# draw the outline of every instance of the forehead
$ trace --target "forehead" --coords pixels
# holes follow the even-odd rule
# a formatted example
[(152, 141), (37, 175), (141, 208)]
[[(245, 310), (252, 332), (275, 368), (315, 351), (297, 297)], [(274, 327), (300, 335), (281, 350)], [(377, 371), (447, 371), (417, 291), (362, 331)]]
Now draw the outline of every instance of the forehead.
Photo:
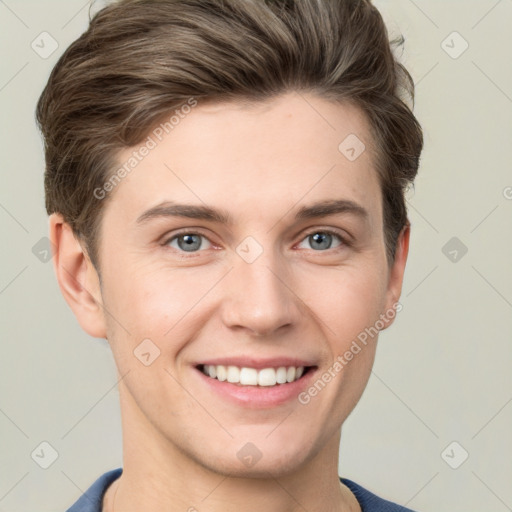
[[(131, 159), (135, 165), (112, 191), (113, 197), (106, 208), (124, 213), (126, 219), (135, 220), (145, 209), (169, 200), (194, 204), (204, 204), (236, 212), (239, 219), (248, 221), (264, 214), (282, 216), (287, 209), (324, 199), (349, 199), (365, 205), (378, 220), (381, 201), (377, 175), (373, 165), (373, 146), (366, 117), (360, 109), (350, 104), (333, 103), (312, 95), (290, 93), (261, 103), (217, 102), (199, 103), (186, 114), (175, 116), (173, 124), (163, 124), (153, 130), (142, 144), (121, 151), (117, 159), (120, 167)], [(141, 157), (141, 150), (144, 146), (151, 148)]]

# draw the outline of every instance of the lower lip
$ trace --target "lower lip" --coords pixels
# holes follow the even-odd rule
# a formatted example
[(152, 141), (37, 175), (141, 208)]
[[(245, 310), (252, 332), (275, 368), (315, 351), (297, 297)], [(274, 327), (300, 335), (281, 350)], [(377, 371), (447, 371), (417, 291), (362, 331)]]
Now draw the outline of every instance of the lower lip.
[(209, 388), (223, 398), (237, 405), (255, 409), (270, 408), (278, 406), (297, 398), (300, 393), (307, 387), (312, 377), (316, 372), (316, 368), (310, 368), (308, 372), (299, 379), (293, 382), (284, 384), (278, 384), (274, 386), (243, 386), (223, 381), (207, 376), (200, 370), (195, 368), (196, 373)]

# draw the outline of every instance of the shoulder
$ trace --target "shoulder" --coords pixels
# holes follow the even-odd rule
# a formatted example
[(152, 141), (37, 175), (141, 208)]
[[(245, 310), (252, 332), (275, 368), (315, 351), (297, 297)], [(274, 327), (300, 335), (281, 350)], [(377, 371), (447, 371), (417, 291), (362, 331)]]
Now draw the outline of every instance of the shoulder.
[(102, 508), (102, 503), (103, 497), (109, 485), (117, 479), (122, 473), (122, 468), (118, 468), (107, 472), (100, 476), (88, 489), (66, 512), (101, 512)]
[(358, 501), (362, 512), (415, 512), (409, 509), (379, 497), (356, 483), (346, 478), (340, 478), (340, 481), (350, 489)]

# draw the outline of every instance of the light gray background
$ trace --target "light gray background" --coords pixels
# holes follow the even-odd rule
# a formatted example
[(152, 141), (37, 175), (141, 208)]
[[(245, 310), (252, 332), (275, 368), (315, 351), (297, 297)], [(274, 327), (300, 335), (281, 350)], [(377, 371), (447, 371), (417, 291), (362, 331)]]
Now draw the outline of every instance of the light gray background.
[[(402, 32), (407, 40), (403, 58), (417, 85), (416, 113), (425, 130), (425, 147), (415, 191), (407, 195), (413, 232), (402, 298), (403, 308), (395, 324), (381, 335), (374, 371), (362, 400), (344, 426), (339, 473), (358, 482), (379, 495), (424, 512), (512, 511), (512, 342), (512, 141), (512, 0), (450, 1), (377, 1), (392, 33)], [(34, 123), (34, 106), (54, 63), (67, 46), (87, 27), (88, 4), (85, 0), (0, 1), (2, 70), (0, 80), (2, 175), (0, 206), (3, 245), (0, 281), (0, 309), (2, 317), (2, 352), (0, 376), (0, 512), (64, 511), (101, 473), (122, 465), (120, 421), (115, 369), (108, 345), (83, 333), (58, 290), (51, 262), (43, 263), (32, 250), (48, 230), (43, 198), (43, 158), (41, 141)], [(58, 458), (46, 471), (30, 455), (45, 440), (58, 451)], [(50, 33), (60, 46), (44, 60), (30, 46), (44, 30)], [(452, 262), (441, 250), (455, 236), (469, 251)], [(467, 50), (455, 59), (464, 44), (455, 31), (470, 45)], [(462, 460), (463, 450), (470, 455), (457, 469), (453, 469)]]

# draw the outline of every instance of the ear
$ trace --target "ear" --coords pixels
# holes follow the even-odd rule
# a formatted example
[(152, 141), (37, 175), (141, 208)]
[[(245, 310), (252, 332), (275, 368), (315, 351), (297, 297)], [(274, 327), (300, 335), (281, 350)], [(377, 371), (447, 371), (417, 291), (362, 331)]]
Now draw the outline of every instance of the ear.
[(410, 230), (410, 225), (408, 222), (402, 229), (398, 237), (396, 247), (394, 260), (390, 268), (386, 295), (385, 310), (383, 312), (385, 324), (385, 328), (389, 327), (393, 322), (396, 316), (396, 312), (401, 311), (401, 305), (397, 304), (401, 294), (404, 274), (409, 248)]
[(60, 289), (66, 301), (73, 311), (82, 329), (92, 336), (98, 338), (106, 338), (106, 326), (99, 277), (86, 252), (72, 230), (69, 224), (65, 222), (61, 214), (55, 213), (49, 217), (49, 236), (53, 246), (53, 264)]

